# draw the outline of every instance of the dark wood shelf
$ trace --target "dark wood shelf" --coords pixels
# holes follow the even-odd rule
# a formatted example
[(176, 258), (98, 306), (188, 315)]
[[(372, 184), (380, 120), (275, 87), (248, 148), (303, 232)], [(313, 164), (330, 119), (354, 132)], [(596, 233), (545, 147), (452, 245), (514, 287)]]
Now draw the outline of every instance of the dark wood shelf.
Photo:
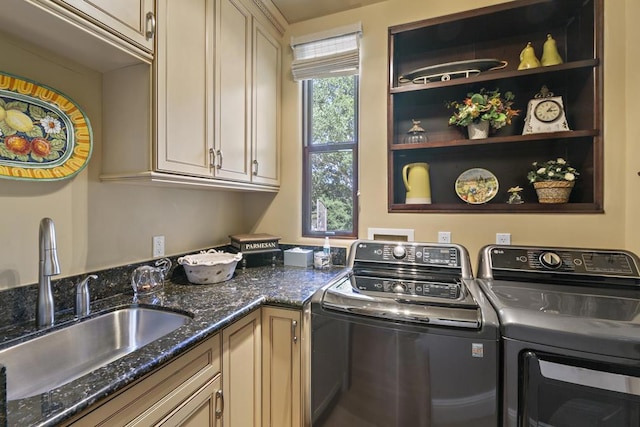
[(388, 212), (394, 212), (417, 213), (523, 213), (557, 213), (578, 214), (583, 213), (587, 214), (604, 212), (601, 206), (595, 203), (574, 203), (552, 204), (541, 204), (533, 202), (514, 205), (503, 203), (491, 203), (474, 205), (461, 202), (459, 203), (433, 204), (390, 204)]
[(570, 71), (581, 69), (597, 67), (600, 63), (599, 59), (589, 59), (556, 65), (523, 70), (500, 70), (488, 71), (466, 78), (461, 78), (444, 81), (439, 81), (422, 84), (407, 83), (399, 86), (395, 86), (390, 89), (390, 94), (396, 94), (457, 86), (466, 85), (482, 82), (501, 80), (538, 75)]
[(404, 151), (443, 147), (449, 147), (449, 148), (480, 145), (501, 144), (561, 139), (581, 138), (598, 136), (601, 133), (596, 129), (586, 130), (559, 132), (545, 133), (522, 135), (514, 135), (498, 137), (491, 137), (483, 139), (462, 139), (434, 141), (429, 141), (425, 143), (415, 144), (392, 144), (389, 150), (396, 151), (400, 150)]
[[(604, 188), (603, 177), (603, 69), (604, 45), (602, 37), (604, 0), (515, 0), (506, 3), (396, 26), (388, 28), (388, 114), (387, 118), (388, 178), (388, 211), (400, 213), (530, 213), (539, 214), (555, 213), (584, 214), (603, 213)], [(515, 99), (514, 107), (520, 111), (511, 124), (485, 139), (466, 139), (466, 129), (448, 125), (451, 112), (446, 103), (484, 88), (513, 92)], [(559, 157), (567, 159), (580, 173), (568, 204), (538, 204), (535, 190), (526, 180), (533, 163)], [(563, 100), (570, 131), (520, 135), (526, 123), (527, 102), (536, 96), (543, 85)], [(398, 83), (399, 77), (415, 70), (440, 64), (493, 57), (507, 63), (504, 68), (482, 72), (471, 77), (424, 83)], [(455, 183), (460, 174), (472, 168), (485, 168), (497, 177), (500, 187), (497, 197), (485, 204), (475, 205), (467, 204), (456, 196)], [(407, 189), (403, 172), (412, 163), (427, 163), (432, 204), (405, 204)], [(552, 34), (564, 64), (517, 70), (522, 49), (531, 41), (540, 60), (547, 34)], [(419, 120), (428, 142), (417, 144), (403, 144), (413, 120)], [(511, 205), (506, 203), (510, 186), (523, 186), (523, 204)], [(467, 36), (480, 27), (487, 29), (471, 39)], [(544, 25), (540, 25), (532, 16), (544, 16)]]

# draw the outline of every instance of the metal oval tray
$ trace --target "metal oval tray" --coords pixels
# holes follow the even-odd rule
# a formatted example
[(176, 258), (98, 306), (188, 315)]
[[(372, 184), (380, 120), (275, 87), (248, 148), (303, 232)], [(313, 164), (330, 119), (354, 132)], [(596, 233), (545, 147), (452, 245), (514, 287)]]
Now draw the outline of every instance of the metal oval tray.
[(417, 84), (435, 81), (447, 81), (453, 78), (468, 77), (486, 71), (501, 69), (507, 66), (508, 62), (495, 59), (476, 59), (472, 60), (465, 60), (446, 63), (429, 66), (414, 70), (406, 74), (399, 77), (399, 83), (405, 83), (412, 82)]

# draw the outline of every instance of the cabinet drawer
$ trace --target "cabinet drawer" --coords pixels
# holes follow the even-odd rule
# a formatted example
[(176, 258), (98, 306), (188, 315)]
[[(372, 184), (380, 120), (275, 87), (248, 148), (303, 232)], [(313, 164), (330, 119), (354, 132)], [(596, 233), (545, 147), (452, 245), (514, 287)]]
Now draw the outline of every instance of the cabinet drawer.
[(221, 367), (221, 344), (219, 334), (209, 339), (168, 364), (153, 372), (120, 393), (70, 424), (80, 426), (88, 425), (97, 426), (136, 425), (149, 425), (150, 414), (160, 414), (159, 408), (166, 408), (165, 414), (179, 405), (195, 393), (210, 380), (220, 373)]

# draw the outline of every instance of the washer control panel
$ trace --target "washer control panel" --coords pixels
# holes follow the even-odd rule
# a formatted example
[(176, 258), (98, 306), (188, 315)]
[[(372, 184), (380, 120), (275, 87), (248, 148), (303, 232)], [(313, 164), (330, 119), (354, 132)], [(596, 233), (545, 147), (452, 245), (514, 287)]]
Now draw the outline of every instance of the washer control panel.
[(360, 242), (355, 249), (356, 250), (355, 257), (355, 261), (379, 262), (409, 265), (421, 265), (459, 268), (461, 265), (461, 254), (458, 248), (454, 246), (439, 245), (429, 245), (405, 242), (392, 243), (388, 242)]
[(570, 274), (639, 278), (638, 258), (631, 253), (626, 251), (592, 250), (553, 248), (537, 248), (498, 246), (490, 248), (491, 266), (492, 270), (506, 270), (526, 272), (552, 272)]
[(458, 299), (461, 292), (461, 285), (457, 283), (433, 282), (407, 281), (383, 278), (356, 276), (351, 276), (352, 286), (360, 291), (371, 292), (377, 292), (417, 296), (422, 297), (430, 297), (452, 299)]

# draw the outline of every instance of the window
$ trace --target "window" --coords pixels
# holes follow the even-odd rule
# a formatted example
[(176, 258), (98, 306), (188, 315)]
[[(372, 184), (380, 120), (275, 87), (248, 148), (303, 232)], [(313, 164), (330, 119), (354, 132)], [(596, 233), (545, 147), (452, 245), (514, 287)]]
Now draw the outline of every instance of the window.
[(303, 236), (334, 236), (357, 237), (358, 117), (358, 79), (360, 51), (361, 22), (321, 32), (292, 38), (293, 59), (291, 69), (294, 80), (303, 81), (303, 145), (303, 192), (302, 196), (303, 210)]
[(305, 80), (303, 84), (304, 155), (303, 162), (303, 231), (303, 236), (334, 236), (357, 237), (358, 117), (358, 77), (354, 75)]

